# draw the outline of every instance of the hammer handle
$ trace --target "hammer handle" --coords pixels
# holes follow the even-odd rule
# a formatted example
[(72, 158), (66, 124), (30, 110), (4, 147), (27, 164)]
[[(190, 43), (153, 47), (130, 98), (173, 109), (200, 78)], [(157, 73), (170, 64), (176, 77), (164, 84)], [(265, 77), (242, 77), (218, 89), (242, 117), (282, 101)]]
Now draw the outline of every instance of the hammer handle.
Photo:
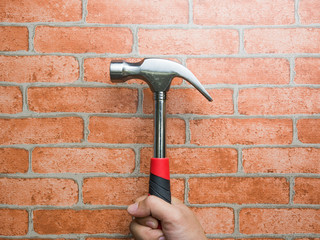
[(150, 174), (149, 187), (149, 193), (150, 195), (154, 195), (164, 200), (169, 203), (171, 203), (170, 181), (169, 164), (169, 159), (167, 158), (151, 158)]

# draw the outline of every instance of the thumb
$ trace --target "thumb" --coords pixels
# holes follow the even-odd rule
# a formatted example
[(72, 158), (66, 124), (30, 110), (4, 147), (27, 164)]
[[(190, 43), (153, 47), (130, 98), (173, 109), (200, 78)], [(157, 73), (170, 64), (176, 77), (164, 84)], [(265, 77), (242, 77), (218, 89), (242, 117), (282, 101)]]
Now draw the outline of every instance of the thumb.
[(129, 206), (127, 210), (129, 214), (135, 217), (142, 217), (151, 216), (161, 221), (165, 219), (168, 215), (170, 212), (175, 211), (175, 209), (172, 205), (161, 199), (155, 196), (148, 196), (148, 197), (144, 199)]

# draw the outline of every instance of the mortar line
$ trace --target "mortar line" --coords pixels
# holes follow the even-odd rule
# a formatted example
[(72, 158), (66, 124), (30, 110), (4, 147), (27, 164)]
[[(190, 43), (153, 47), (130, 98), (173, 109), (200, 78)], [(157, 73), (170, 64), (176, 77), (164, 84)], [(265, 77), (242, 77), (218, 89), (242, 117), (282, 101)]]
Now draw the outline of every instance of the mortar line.
[(72, 86), (74, 86), (74, 84), (85, 84), (88, 82), (84, 81), (84, 57), (82, 56), (78, 56), (76, 57), (75, 57), (78, 62), (79, 70), (79, 76), (77, 80), (69, 84)]
[[(80, 176), (83, 178), (107, 177), (118, 178), (144, 177), (148, 177), (150, 175), (138, 172), (126, 173), (118, 173), (96, 172), (91, 172), (75, 173), (71, 172), (53, 173), (42, 173), (28, 172), (26, 173), (13, 173), (15, 174), (8, 173), (4, 173), (0, 174), (0, 177), (12, 179), (19, 179), (17, 178), (26, 179), (49, 179), (49, 178), (53, 179), (57, 178), (73, 180), (75, 181)], [(211, 173), (183, 174), (171, 174), (171, 179), (200, 178), (219, 178), (224, 177), (247, 178), (284, 178), (288, 179), (291, 177), (311, 178), (316, 179), (320, 179), (320, 174), (316, 173), (267, 173), (263, 172), (259, 173), (244, 173), (240, 172), (228, 173), (221, 173), (213, 172)]]
[(289, 185), (290, 183), (289, 188), (290, 190), (289, 195), (290, 193), (289, 198), (289, 205), (295, 206), (294, 205), (294, 201), (295, 189), (294, 191), (295, 187), (295, 177), (289, 177)]
[(234, 230), (233, 234), (237, 235), (240, 234), (240, 210), (242, 210), (238, 207), (233, 207), (234, 219)]
[(28, 87), (26, 85), (22, 85), (22, 87), (20, 84), (20, 88), (22, 95), (22, 113), (27, 113), (29, 112), (28, 101)]
[(139, 27), (138, 27), (135, 25), (134, 25), (130, 27), (132, 34), (133, 41), (132, 45), (131, 54), (133, 54), (133, 56), (139, 56), (139, 44), (138, 35)]
[(294, 3), (294, 11), (295, 21), (295, 25), (299, 25), (301, 24), (300, 20), (299, 9), (300, 0), (295, 0)]
[(30, 52), (22, 50), (16, 51), (0, 51), (0, 55), (11, 56), (31, 56), (35, 55), (40, 56), (74, 56), (72, 57), (81, 56), (87, 58), (137, 58), (157, 57), (164, 58), (182, 58), (180, 57), (189, 58), (248, 58), (286, 58), (288, 59), (292, 57), (313, 57), (320, 58), (320, 53), (257, 53), (249, 54), (245, 53), (223, 54), (203, 54), (199, 55), (185, 54), (172, 54), (168, 55), (154, 54), (143, 54), (127, 53), (123, 54), (109, 53), (97, 53), (93, 52), (85, 53), (60, 52), (45, 53), (37, 52)]
[(239, 54), (245, 54), (243, 55), (247, 54), (245, 49), (244, 38), (244, 29), (242, 28), (238, 30), (239, 34)]
[(292, 130), (293, 134), (292, 139), (292, 144), (302, 144), (302, 141), (301, 143), (298, 137), (297, 119), (296, 116), (293, 116), (292, 119), (292, 128), (293, 132)]
[(296, 87), (296, 86), (300, 86), (298, 85), (296, 85), (294, 80), (295, 78), (295, 73), (296, 75), (295, 68), (295, 57), (291, 57), (290, 59), (289, 57), (290, 71), (290, 80), (289, 84)]
[(188, 24), (192, 26), (194, 25), (193, 17), (194, 19), (193, 12), (194, 7), (193, 2), (193, 0), (189, 0), (188, 3), (189, 3), (188, 6), (189, 4), (188, 13)]
[(28, 27), (27, 25), (28, 31), (28, 52), (30, 52), (35, 53), (34, 44), (35, 30), (35, 26), (33, 25), (29, 25)]
[(86, 24), (86, 20), (88, 12), (87, 8), (88, 0), (82, 0), (82, 18), (81, 22), (85, 24)]

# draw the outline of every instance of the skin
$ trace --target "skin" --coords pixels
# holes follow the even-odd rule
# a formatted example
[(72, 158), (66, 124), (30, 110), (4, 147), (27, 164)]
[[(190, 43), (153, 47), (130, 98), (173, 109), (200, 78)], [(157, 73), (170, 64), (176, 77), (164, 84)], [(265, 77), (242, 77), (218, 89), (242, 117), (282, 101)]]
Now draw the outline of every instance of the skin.
[[(155, 196), (144, 196), (137, 199), (135, 204), (130, 205), (127, 210), (129, 214), (133, 217), (133, 219), (130, 225), (130, 230), (135, 240), (207, 240), (202, 227), (193, 213), (189, 208), (176, 198), (172, 198), (172, 205)], [(160, 220), (162, 229), (158, 229)]]

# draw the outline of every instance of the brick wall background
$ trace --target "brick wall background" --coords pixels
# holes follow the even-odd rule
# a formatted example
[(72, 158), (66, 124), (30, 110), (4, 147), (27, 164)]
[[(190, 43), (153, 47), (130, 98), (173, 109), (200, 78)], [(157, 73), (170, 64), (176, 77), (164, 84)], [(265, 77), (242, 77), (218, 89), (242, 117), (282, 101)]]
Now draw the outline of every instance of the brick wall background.
[(149, 159), (152, 154), (152, 97), (147, 85), (138, 80), (116, 85), (110, 82), (108, 68), (111, 60), (120, 58), (135, 61), (145, 57), (157, 57), (173, 59), (188, 67), (203, 83), (214, 99), (211, 104), (182, 79), (175, 79), (168, 95), (168, 154), (171, 164), (173, 194), (191, 207), (199, 218), (209, 238), (246, 238), (299, 240), (320, 238), (320, 0), (314, 0), (116, 0), (1, 0), (0, 5), (0, 191), (0, 239), (30, 239), (39, 238), (54, 239), (103, 240), (129, 237), (128, 225), (130, 220), (125, 209), (137, 197), (147, 192)]

